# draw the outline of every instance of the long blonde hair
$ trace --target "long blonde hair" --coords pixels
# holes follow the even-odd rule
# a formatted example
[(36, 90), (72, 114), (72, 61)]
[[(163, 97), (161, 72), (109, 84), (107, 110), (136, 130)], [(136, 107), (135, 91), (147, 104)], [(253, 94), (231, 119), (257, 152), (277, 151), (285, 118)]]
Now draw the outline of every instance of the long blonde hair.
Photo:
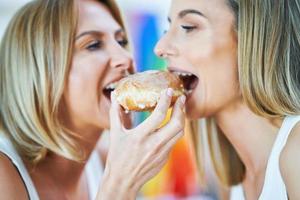
[[(76, 31), (78, 15), (78, 8), (76, 0), (36, 0), (27, 4), (16, 13), (9, 25), (2, 40), (0, 50), (0, 103), (0, 124), (1, 134), (5, 134), (11, 141), (23, 158), (35, 164), (45, 157), (47, 152), (51, 151), (70, 159), (78, 161), (83, 160), (83, 154), (75, 141), (75, 136), (68, 130), (67, 130), (59, 119), (59, 108), (61, 105), (63, 92), (65, 87), (72, 60), (73, 47)], [(102, 0), (101, 3), (105, 4), (123, 28), (123, 25), (119, 11), (113, 1), (106, 0)]]
[[(228, 0), (228, 4), (236, 18), (236, 24), (235, 28), (238, 35), (238, 49), (239, 79), (241, 92), (244, 100), (253, 112), (261, 116), (269, 118), (282, 117), (288, 115), (300, 115), (300, 4), (299, 0)], [(245, 167), (235, 150), (220, 129), (215, 125), (214, 119), (206, 119), (206, 133), (202, 131), (198, 137), (198, 129), (194, 128), (193, 132), (194, 138), (194, 148), (196, 149), (200, 174), (203, 178), (204, 170), (203, 147), (203, 143), (207, 143), (210, 151), (210, 155), (216, 174), (223, 185), (228, 186), (234, 185), (242, 182), (245, 174)], [(191, 122), (191, 127), (196, 127), (198, 122)], [(207, 134), (207, 141), (203, 140), (204, 133)]]

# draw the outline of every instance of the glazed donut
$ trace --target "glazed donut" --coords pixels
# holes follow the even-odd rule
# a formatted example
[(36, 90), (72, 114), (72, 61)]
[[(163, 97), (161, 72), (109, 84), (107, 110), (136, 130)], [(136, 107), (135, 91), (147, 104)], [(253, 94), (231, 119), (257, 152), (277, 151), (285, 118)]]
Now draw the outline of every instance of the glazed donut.
[(183, 84), (179, 77), (171, 72), (165, 71), (149, 70), (151, 71), (147, 71), (130, 75), (120, 80), (117, 85), (114, 91), (118, 102), (125, 110), (130, 111), (150, 111), (154, 109), (158, 101), (162, 91), (166, 90), (168, 88), (173, 88), (173, 94), (171, 102), (171, 106), (175, 103), (176, 99), (184, 93), (184, 89)]

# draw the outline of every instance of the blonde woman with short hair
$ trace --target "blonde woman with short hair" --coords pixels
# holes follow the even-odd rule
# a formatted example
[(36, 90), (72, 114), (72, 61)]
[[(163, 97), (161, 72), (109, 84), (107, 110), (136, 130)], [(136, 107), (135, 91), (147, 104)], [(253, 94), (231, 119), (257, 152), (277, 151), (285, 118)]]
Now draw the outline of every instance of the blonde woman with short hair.
[[(128, 51), (126, 35), (119, 11), (113, 1), (105, 0), (36, 0), (27, 4), (18, 11), (10, 22), (0, 46), (0, 189), (1, 199), (51, 199), (55, 200), (62, 199), (99, 199), (103, 200), (122, 199), (135, 199), (140, 187), (148, 180), (158, 173), (167, 160), (170, 149), (182, 135), (184, 119), (182, 110), (185, 98), (183, 97), (176, 102), (171, 120), (166, 126), (158, 129), (169, 106), (172, 93), (170, 89), (163, 93), (157, 106), (152, 115), (134, 129), (127, 129), (130, 117), (121, 110), (113, 95), (110, 97), (111, 89), (110, 85), (133, 71), (131, 55)], [(98, 141), (103, 131), (110, 128), (110, 145), (103, 174), (101, 170), (103, 168)]]
[[(156, 54), (166, 59), (170, 70), (181, 75), (185, 81), (184, 85), (188, 93), (186, 107), (187, 116), (191, 119), (197, 119), (202, 118), (200, 126), (200, 138), (194, 134), (194, 141), (199, 162), (200, 175), (204, 176), (204, 147), (208, 146), (215, 172), (222, 185), (227, 188), (236, 185), (231, 191), (231, 199), (287, 200), (300, 200), (300, 158), (299, 154), (300, 132), (300, 0), (173, 0), (168, 18), (170, 25), (169, 29), (156, 46)], [(195, 131), (197, 124), (192, 123), (191, 128)]]

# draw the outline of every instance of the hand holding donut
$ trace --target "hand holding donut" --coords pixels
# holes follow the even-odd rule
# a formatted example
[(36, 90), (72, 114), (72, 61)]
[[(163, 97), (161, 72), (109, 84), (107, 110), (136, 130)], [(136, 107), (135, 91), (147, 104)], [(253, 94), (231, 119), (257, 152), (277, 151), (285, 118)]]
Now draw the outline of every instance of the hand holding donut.
[[(150, 116), (143, 122), (135, 128), (129, 130), (124, 128), (119, 113), (124, 112), (120, 107), (119, 103), (117, 102), (115, 92), (112, 93), (111, 98), (112, 104), (110, 112), (110, 121), (111, 125), (110, 140), (110, 146), (103, 179), (103, 183), (98, 194), (99, 199), (135, 199), (137, 193), (142, 186), (144, 184), (158, 173), (166, 163), (170, 151), (179, 138), (183, 136), (184, 122), (184, 110), (185, 96), (176, 99), (170, 121), (166, 125), (158, 129), (165, 117), (174, 95), (174, 90), (169, 88), (161, 92), (158, 103)], [(114, 192), (109, 189), (114, 187)]]

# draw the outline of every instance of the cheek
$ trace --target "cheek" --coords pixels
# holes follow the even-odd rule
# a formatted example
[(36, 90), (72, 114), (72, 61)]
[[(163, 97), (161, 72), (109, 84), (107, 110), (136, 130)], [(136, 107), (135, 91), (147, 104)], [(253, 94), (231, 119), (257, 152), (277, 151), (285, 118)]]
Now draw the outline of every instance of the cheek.
[(72, 86), (76, 86), (77, 88), (81, 88), (87, 92), (91, 89), (96, 89), (99, 85), (101, 81), (102, 80), (108, 65), (108, 60), (109, 60), (107, 55), (103, 53), (91, 52), (87, 53), (84, 53), (78, 54), (74, 56), (73, 63), (70, 73), (70, 78), (69, 85)]
[(178, 45), (184, 48), (181, 48), (181, 51), (188, 60), (193, 62), (209, 58), (211, 57), (215, 50), (215, 44), (213, 36), (212, 38), (212, 34), (210, 31), (206, 30), (207, 31), (200, 32), (188, 38), (183, 38), (179, 41), (182, 44)]
[(210, 48), (207, 48), (201, 52), (202, 47), (197, 51), (189, 52), (188, 59), (190, 63), (193, 67), (199, 78), (199, 83), (195, 92), (195, 102), (198, 112), (196, 113), (191, 113), (194, 115), (199, 115), (208, 116), (213, 115), (220, 110), (228, 105), (235, 100), (240, 97), (239, 88), (237, 60), (236, 55), (234, 50), (229, 49), (225, 48), (221, 49), (213, 45), (206, 45)]
[(107, 66), (108, 59), (105, 59), (105, 57), (100, 55), (99, 56), (93, 55), (78, 54), (74, 57), (72, 66), (69, 74), (66, 92), (67, 102), (68, 100), (70, 109), (77, 113), (77, 115), (87, 116), (90, 115), (95, 117), (94, 114), (98, 107), (99, 97), (102, 93), (101, 89), (101, 81), (105, 73)]

